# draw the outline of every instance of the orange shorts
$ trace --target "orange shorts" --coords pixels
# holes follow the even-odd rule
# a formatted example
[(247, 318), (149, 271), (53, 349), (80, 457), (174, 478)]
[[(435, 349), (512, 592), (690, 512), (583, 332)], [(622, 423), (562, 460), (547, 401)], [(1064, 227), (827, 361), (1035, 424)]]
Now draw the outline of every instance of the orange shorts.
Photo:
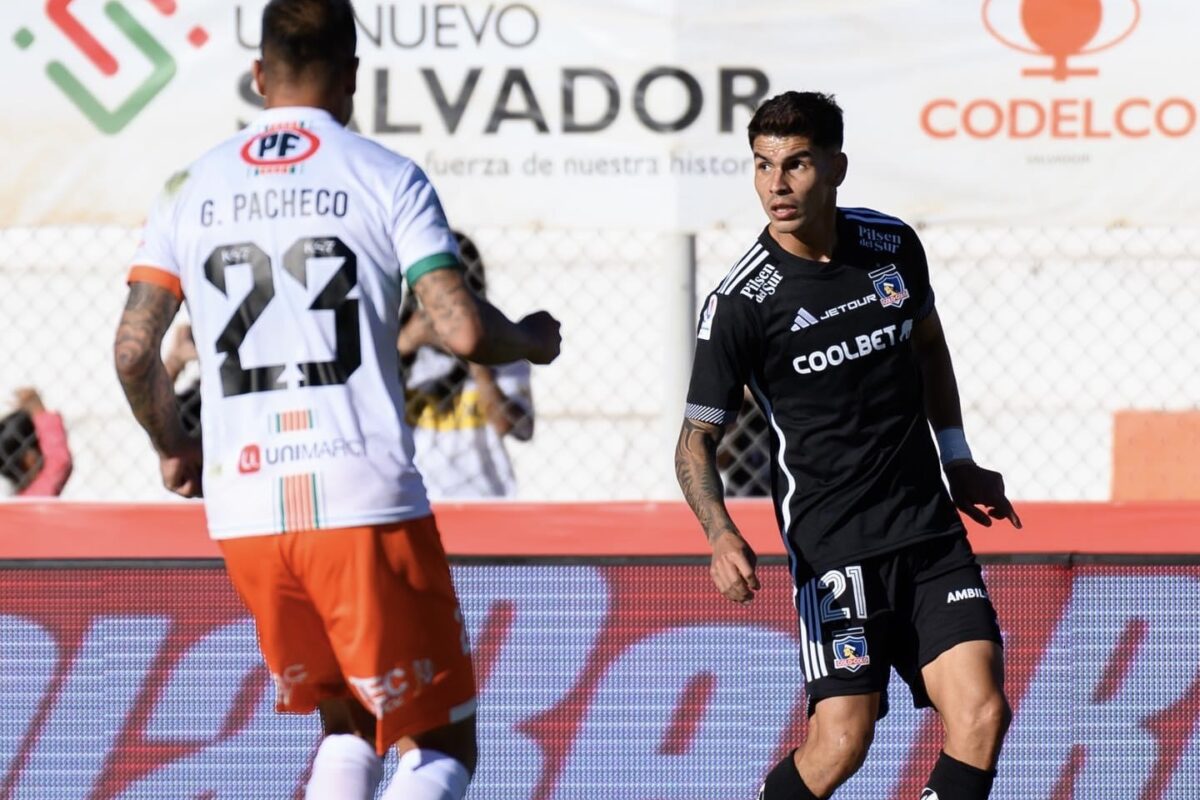
[(277, 689), (277, 711), (309, 713), (324, 699), (355, 697), (377, 718), (376, 748), (380, 756), (401, 737), (418, 734), (469, 717), (474, 711), (476, 689), (465, 629), (442, 544), (432, 516), (380, 526), (307, 531), (219, 540), (229, 576), (256, 621), (260, 647)]

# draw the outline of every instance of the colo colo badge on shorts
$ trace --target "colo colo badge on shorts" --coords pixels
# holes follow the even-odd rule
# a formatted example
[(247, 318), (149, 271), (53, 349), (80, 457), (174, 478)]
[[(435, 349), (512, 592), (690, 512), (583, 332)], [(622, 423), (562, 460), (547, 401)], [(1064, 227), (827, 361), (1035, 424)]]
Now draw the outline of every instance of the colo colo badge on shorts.
[(833, 641), (834, 659), (834, 667), (838, 669), (844, 669), (853, 673), (870, 664), (870, 659), (864, 628), (853, 628), (844, 631), (835, 636)]

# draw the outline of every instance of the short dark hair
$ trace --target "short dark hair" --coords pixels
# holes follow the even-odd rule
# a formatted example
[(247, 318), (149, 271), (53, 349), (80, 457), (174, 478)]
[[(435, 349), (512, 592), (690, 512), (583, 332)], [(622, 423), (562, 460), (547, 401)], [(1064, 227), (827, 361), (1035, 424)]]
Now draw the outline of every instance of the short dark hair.
[(294, 75), (318, 68), (330, 75), (350, 66), (356, 52), (357, 37), (355, 17), (350, 0), (271, 0), (263, 10), (261, 46), (264, 64), (286, 66)]
[(843, 144), (843, 114), (833, 95), (816, 92), (804, 92), (788, 91), (767, 100), (757, 109), (748, 126), (748, 138), (752, 148), (756, 138), (763, 135), (772, 136), (802, 136), (808, 138), (814, 146), (840, 150)]

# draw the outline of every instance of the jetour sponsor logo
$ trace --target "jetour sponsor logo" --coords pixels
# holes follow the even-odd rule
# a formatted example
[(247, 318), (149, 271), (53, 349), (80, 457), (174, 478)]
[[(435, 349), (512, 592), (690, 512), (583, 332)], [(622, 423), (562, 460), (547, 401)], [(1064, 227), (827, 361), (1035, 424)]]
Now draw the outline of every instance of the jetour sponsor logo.
[(1106, 96), (1040, 97), (1035, 94), (1045, 88), (1044, 77), (1058, 83), (1096, 87), (1097, 83), (1074, 80), (1100, 76), (1099, 66), (1078, 66), (1072, 59), (1104, 51), (1124, 42), (1136, 31), (1142, 15), (1139, 0), (1076, 0), (1067, 4), (1054, 0), (984, 0), (982, 18), (984, 30), (1005, 46), (1030, 55), (1051, 59), (1050, 66), (1026, 66), (1020, 70), (1021, 77), (1037, 79), (1029, 84), (1030, 93), (1015, 97), (938, 97), (922, 106), (919, 119), (923, 132), (933, 139), (1083, 140), (1159, 138), (1182, 138), (1194, 132), (1198, 116), (1196, 100), (1182, 96)]
[[(106, 106), (86, 84), (60, 60), (52, 59), (46, 64), (45, 73), (58, 88), (101, 132), (111, 135), (121, 131), (171, 82), (177, 70), (176, 61), (169, 51), (118, 0), (112, 0), (103, 6), (103, 12), (129, 43), (149, 61), (151, 72), (133, 91), (113, 107)], [(68, 9), (73, 0), (48, 0), (45, 9), (46, 15), (59, 32), (86, 58), (103, 78), (109, 78), (126, 68)], [(35, 44), (36, 37), (29, 28), (22, 27), (13, 35), (13, 42), (19, 49), (26, 50)], [(193, 26), (187, 35), (187, 40), (194, 48), (202, 47), (208, 40), (208, 34), (203, 27)], [(176, 0), (149, 0), (150, 5), (165, 17), (173, 16), (177, 9)]]

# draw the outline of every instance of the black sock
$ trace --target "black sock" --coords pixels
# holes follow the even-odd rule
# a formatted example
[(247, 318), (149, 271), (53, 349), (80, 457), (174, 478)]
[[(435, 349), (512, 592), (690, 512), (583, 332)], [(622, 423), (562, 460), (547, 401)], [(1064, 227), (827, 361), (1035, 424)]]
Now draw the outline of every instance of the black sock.
[(926, 787), (921, 796), (921, 800), (986, 800), (989, 796), (995, 775), (995, 771), (983, 770), (959, 761), (949, 756), (942, 751), (932, 771)]
[(758, 796), (758, 800), (822, 800), (806, 786), (795, 766), (794, 759), (794, 750), (772, 769), (768, 775)]

